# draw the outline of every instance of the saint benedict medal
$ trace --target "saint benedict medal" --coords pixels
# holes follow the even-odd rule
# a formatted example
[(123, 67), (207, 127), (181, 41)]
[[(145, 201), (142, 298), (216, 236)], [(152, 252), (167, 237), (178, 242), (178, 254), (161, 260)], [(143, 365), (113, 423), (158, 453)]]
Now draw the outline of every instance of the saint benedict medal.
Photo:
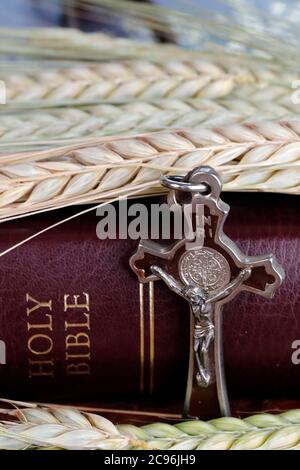
[(226, 387), (223, 365), (222, 342), (222, 306), (243, 290), (271, 298), (284, 279), (284, 272), (273, 255), (259, 256), (244, 256), (235, 244), (223, 233), (223, 226), (230, 207), (220, 199), (221, 181), (219, 176), (211, 167), (201, 167), (193, 170), (184, 177), (174, 176), (161, 176), (161, 183), (171, 190), (168, 197), (168, 204), (184, 213), (186, 217), (189, 213), (191, 231), (188, 237), (184, 236), (168, 245), (151, 240), (141, 240), (137, 250), (130, 260), (130, 265), (141, 283), (161, 281), (172, 291), (186, 300), (190, 309), (190, 342), (190, 352), (186, 394), (183, 412), (183, 417), (192, 417), (211, 418), (222, 415), (226, 416), (230, 415), (230, 410)]

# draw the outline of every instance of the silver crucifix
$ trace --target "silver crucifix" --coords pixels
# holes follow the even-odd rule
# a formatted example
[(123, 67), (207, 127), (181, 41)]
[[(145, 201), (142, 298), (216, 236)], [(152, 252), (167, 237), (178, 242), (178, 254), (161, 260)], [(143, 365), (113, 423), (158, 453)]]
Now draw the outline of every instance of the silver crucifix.
[[(243, 289), (267, 297), (272, 297), (276, 289), (282, 282), (285, 274), (273, 255), (252, 257), (243, 255), (235, 244), (223, 233), (223, 226), (230, 207), (220, 199), (221, 181), (217, 173), (211, 167), (199, 167), (184, 177), (166, 176), (161, 177), (162, 184), (173, 190), (169, 193), (168, 201), (169, 205), (179, 205), (182, 211), (185, 204), (191, 204), (192, 227), (194, 227), (194, 244), (185, 238), (176, 241), (167, 246), (148, 240), (141, 240), (137, 251), (130, 260), (130, 264), (141, 282), (161, 280), (175, 293), (185, 299), (190, 307), (190, 317), (191, 327), (189, 368), (186, 395), (183, 416), (196, 416), (204, 418), (230, 414), (223, 367), (221, 315), (221, 307)], [(202, 206), (202, 219), (199, 226), (199, 206)]]

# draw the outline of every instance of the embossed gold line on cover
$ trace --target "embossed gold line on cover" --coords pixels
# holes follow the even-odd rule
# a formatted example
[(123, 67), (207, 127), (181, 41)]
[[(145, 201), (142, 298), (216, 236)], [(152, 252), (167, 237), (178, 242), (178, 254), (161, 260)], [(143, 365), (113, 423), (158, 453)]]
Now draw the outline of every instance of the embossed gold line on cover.
[(150, 379), (149, 383), (150, 393), (153, 393), (154, 387), (154, 364), (155, 352), (154, 341), (155, 337), (154, 318), (154, 282), (152, 281), (150, 282), (149, 283), (149, 318), (150, 332), (149, 330), (150, 338)]
[(139, 283), (139, 289), (140, 311), (140, 392), (143, 393), (144, 391), (144, 380), (145, 360), (145, 342), (144, 337), (145, 333), (144, 316), (144, 284)]

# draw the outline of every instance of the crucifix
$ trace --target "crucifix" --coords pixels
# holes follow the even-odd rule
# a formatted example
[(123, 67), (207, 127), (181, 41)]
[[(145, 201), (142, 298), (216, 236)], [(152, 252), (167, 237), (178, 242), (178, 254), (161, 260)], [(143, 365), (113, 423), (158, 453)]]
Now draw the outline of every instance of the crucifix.
[(222, 184), (219, 176), (212, 168), (204, 166), (193, 170), (185, 176), (161, 176), (161, 183), (171, 190), (168, 196), (168, 206), (184, 212), (185, 218), (189, 217), (189, 233), (167, 245), (148, 239), (141, 240), (137, 250), (130, 260), (130, 265), (140, 282), (161, 281), (173, 292), (187, 301), (190, 311), (189, 319), (190, 325), (190, 351), (186, 393), (183, 412), (183, 417), (193, 417), (210, 418), (222, 415), (226, 416), (230, 415), (230, 408), (227, 394), (223, 362), (222, 333), (222, 306), (243, 290), (271, 298), (284, 279), (284, 272), (273, 255), (257, 256), (245, 256), (239, 249), (223, 232), (223, 226), (229, 211), (229, 206), (220, 199)]

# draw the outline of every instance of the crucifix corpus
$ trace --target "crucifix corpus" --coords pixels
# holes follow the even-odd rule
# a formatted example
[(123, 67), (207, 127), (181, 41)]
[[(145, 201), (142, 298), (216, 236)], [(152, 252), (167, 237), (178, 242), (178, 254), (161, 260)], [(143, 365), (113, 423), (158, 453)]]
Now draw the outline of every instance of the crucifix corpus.
[(211, 167), (199, 167), (188, 173), (185, 177), (177, 176), (161, 176), (161, 183), (171, 190), (168, 197), (168, 204), (189, 215), (191, 231), (181, 239), (167, 245), (151, 240), (141, 240), (137, 250), (130, 260), (130, 266), (137, 275), (140, 282), (161, 281), (170, 289), (188, 302), (190, 310), (190, 352), (186, 394), (183, 412), (183, 417), (193, 417), (210, 418), (222, 415), (226, 416), (230, 415), (230, 410), (226, 387), (223, 363), (222, 338), (222, 306), (243, 290), (271, 298), (284, 279), (284, 272), (273, 255), (257, 256), (244, 256), (232, 240), (223, 233), (223, 226), (230, 207), (220, 199), (222, 184), (219, 176)]

